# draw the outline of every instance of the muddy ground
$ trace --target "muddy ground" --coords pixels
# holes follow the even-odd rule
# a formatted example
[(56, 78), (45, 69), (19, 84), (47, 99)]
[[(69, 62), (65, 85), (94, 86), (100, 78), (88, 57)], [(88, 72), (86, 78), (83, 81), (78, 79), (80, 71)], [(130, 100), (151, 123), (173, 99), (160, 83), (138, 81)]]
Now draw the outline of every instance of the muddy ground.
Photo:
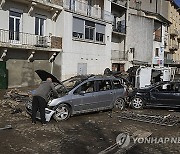
[[(7, 154), (17, 153), (21, 154), (23, 153), (30, 154), (96, 154), (102, 151), (112, 145), (116, 143), (116, 137), (121, 133), (129, 133), (130, 135), (139, 130), (150, 132), (152, 133), (151, 137), (180, 137), (180, 124), (171, 127), (135, 121), (130, 120), (120, 119), (118, 117), (121, 113), (121, 111), (107, 111), (82, 115), (75, 116), (66, 121), (58, 122), (58, 123), (52, 119), (46, 126), (42, 126), (38, 121), (36, 125), (31, 125), (31, 119), (24, 111), (24, 102), (21, 102), (15, 107), (23, 110), (21, 113), (11, 114), (14, 106), (10, 105), (12, 102), (3, 99), (3, 93), (5, 92), (1, 91), (0, 110), (0, 127), (3, 127), (8, 124), (12, 125), (12, 129), (0, 130), (0, 154)], [(141, 144), (138, 144), (125, 152), (128, 154), (170, 154), (179, 154), (180, 148), (180, 143), (173, 144), (169, 143), (163, 144), (152, 144), (145, 143)], [(174, 113), (165, 109), (147, 109), (136, 111), (128, 109), (124, 112), (133, 112), (142, 114), (159, 115), (166, 115)], [(111, 151), (110, 153), (115, 153)]]

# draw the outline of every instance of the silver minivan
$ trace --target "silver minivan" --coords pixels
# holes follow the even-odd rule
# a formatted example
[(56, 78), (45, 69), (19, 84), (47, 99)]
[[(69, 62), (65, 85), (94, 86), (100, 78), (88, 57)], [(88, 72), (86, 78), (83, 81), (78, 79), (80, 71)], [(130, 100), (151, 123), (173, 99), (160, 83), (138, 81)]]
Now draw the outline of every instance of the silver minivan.
[[(110, 76), (94, 75), (78, 76), (72, 77), (64, 81), (60, 82), (56, 77), (49, 73), (43, 70), (37, 70), (36, 72), (43, 81), (48, 77), (51, 77), (55, 86), (55, 88), (59, 94), (58, 98), (54, 98), (52, 93), (50, 91), (49, 97), (49, 101), (45, 110), (46, 121), (50, 121), (52, 116), (56, 121), (67, 120), (70, 116), (83, 113), (92, 112), (110, 109), (117, 108), (122, 110), (125, 106), (125, 101), (127, 94), (126, 88), (122, 85), (120, 79)], [(26, 106), (27, 111), (30, 115), (32, 112), (32, 104), (30, 100)], [(37, 118), (41, 118), (39, 112), (37, 114)]]

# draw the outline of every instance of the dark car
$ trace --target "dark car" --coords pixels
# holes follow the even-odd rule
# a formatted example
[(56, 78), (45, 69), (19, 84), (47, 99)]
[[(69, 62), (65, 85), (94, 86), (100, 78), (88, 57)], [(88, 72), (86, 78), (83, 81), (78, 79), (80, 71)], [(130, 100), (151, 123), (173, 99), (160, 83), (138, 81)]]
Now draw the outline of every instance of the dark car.
[[(127, 94), (126, 88), (122, 85), (120, 80), (112, 76), (97, 76), (93, 75), (81, 76), (77, 76), (73, 77), (61, 82), (55, 77), (51, 74), (47, 72), (42, 70), (41, 70), (36, 71), (36, 72), (42, 80), (46, 80), (47, 77), (51, 77), (54, 83), (56, 89), (59, 95), (59, 97), (54, 99), (51, 94), (50, 92), (49, 97), (49, 101), (46, 110), (46, 121), (49, 121), (52, 116), (57, 121), (68, 119), (71, 115), (75, 115), (75, 114), (91, 112), (104, 110), (111, 109), (115, 107), (118, 108), (123, 109), (125, 105), (125, 98)], [(32, 110), (32, 106), (31, 102), (29, 102), (26, 107), (27, 111), (31, 114)], [(39, 117), (39, 113), (38, 112), (37, 117)]]
[(134, 93), (131, 100), (131, 107), (136, 109), (140, 109), (146, 106), (157, 107), (177, 108), (180, 108), (180, 82), (166, 81), (162, 82), (159, 82), (151, 86), (141, 89), (139, 89), (136, 91)]

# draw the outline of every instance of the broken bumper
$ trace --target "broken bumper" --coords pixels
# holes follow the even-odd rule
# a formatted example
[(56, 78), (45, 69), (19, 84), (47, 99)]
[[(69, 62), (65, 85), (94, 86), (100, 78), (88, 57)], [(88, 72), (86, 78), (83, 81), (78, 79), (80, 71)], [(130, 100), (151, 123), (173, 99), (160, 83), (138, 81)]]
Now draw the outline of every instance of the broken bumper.
[[(45, 108), (45, 117), (47, 122), (49, 122), (52, 116), (55, 112), (55, 111), (48, 108)], [(32, 115), (32, 104), (28, 103), (27, 105), (26, 103), (26, 110), (28, 114)], [(40, 113), (38, 110), (36, 116), (37, 119), (42, 119), (40, 117)]]

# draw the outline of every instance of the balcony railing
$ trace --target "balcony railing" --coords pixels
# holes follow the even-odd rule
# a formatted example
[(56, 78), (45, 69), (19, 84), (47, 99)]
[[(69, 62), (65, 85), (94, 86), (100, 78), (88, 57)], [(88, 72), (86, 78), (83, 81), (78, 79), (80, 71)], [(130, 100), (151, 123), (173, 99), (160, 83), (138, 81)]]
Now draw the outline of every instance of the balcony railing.
[(170, 29), (170, 35), (174, 36), (178, 36), (178, 30), (174, 29)]
[(102, 19), (109, 22), (112, 22), (112, 18), (113, 20), (111, 13), (102, 9), (102, 8), (97, 5), (98, 6), (93, 6), (86, 4), (88, 3), (77, 1), (79, 0), (64, 0), (64, 2), (63, 7), (67, 9), (76, 13), (82, 14), (87, 16), (95, 18)]
[(61, 48), (62, 42), (62, 40), (61, 39), (60, 45), (55, 46), (55, 44), (54, 42), (60, 37), (50, 36), (52, 37), (46, 36), (41, 36), (27, 33), (11, 31), (7, 30), (0, 29), (0, 42), (1, 44), (5, 44), (6, 46), (11, 45), (25, 45), (26, 48), (31, 47), (35, 47), (52, 48)]
[(165, 57), (164, 62), (164, 64), (173, 64), (176, 63), (172, 60), (174, 59), (166, 59)]
[(170, 45), (169, 49), (174, 51), (178, 50), (178, 45), (177, 44), (173, 44), (171, 45)]
[(111, 59), (114, 60), (118, 61), (121, 60), (127, 60), (127, 54), (126, 56), (125, 51), (115, 50), (111, 50)]

